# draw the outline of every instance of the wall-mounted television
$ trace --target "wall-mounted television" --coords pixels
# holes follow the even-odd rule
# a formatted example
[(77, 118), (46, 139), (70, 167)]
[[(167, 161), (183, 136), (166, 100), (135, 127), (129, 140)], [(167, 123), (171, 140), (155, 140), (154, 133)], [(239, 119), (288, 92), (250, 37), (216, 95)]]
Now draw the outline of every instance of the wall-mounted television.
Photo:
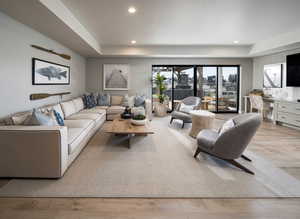
[(288, 55), (286, 59), (287, 63), (287, 71), (286, 86), (291, 87), (300, 87), (300, 53), (297, 54), (289, 55)]

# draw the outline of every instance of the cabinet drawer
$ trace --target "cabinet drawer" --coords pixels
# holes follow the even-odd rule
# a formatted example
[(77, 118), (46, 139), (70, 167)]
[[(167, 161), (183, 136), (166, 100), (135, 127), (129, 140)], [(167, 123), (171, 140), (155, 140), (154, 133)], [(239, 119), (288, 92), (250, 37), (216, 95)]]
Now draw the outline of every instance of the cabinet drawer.
[(280, 102), (278, 105), (278, 111), (280, 112), (284, 112), (296, 114), (300, 114), (300, 104), (294, 103), (290, 103)]
[(298, 126), (300, 127), (300, 115), (288, 113), (284, 113), (280, 112), (279, 111), (277, 120), (281, 122), (293, 125)]

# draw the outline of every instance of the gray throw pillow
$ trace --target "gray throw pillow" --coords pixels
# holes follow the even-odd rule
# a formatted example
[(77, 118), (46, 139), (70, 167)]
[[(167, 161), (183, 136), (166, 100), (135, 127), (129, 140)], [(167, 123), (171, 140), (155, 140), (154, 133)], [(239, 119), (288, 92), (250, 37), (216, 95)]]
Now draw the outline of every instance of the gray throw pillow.
[(139, 96), (138, 94), (136, 97), (135, 95), (134, 102), (134, 106), (137, 107), (144, 107), (145, 105), (145, 99), (146, 99), (144, 95)]
[(40, 126), (38, 125), (45, 126), (54, 126), (58, 124), (51, 118), (51, 117), (44, 114), (40, 112), (38, 112), (35, 108), (30, 116), (29, 114), (28, 116), (24, 122), (23, 124), (25, 125)]
[(110, 106), (110, 95), (108, 94), (99, 94), (97, 97), (97, 105), (100, 106)]

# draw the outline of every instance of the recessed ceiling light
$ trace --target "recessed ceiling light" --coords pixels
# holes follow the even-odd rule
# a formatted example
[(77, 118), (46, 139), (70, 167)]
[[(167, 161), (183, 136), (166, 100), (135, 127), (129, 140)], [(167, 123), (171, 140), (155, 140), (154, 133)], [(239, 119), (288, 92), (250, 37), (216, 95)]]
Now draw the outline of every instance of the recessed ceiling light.
[(137, 41), (133, 40), (132, 39), (131, 44), (136, 44), (136, 42)]
[(232, 42), (235, 44), (238, 44), (239, 42), (240, 41), (236, 40)]
[(136, 8), (132, 6), (128, 8), (128, 12), (131, 14), (137, 13), (136, 12)]

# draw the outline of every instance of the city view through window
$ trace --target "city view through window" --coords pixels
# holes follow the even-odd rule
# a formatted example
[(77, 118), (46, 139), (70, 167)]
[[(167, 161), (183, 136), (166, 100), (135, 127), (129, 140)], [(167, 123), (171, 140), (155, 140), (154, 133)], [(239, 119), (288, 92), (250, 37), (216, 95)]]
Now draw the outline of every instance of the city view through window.
[[(179, 102), (186, 97), (191, 96), (199, 96), (202, 100), (202, 109), (218, 112), (238, 112), (238, 97), (239, 93), (238, 89), (239, 77), (239, 66), (171, 66), (173, 67), (165, 66), (153, 66), (153, 81), (158, 72), (166, 78), (165, 82), (166, 88), (163, 94), (167, 96), (166, 103), (170, 110), (174, 109)], [(157, 97), (158, 93), (155, 83), (153, 83), (152, 91), (153, 97), (153, 102), (159, 101)]]

